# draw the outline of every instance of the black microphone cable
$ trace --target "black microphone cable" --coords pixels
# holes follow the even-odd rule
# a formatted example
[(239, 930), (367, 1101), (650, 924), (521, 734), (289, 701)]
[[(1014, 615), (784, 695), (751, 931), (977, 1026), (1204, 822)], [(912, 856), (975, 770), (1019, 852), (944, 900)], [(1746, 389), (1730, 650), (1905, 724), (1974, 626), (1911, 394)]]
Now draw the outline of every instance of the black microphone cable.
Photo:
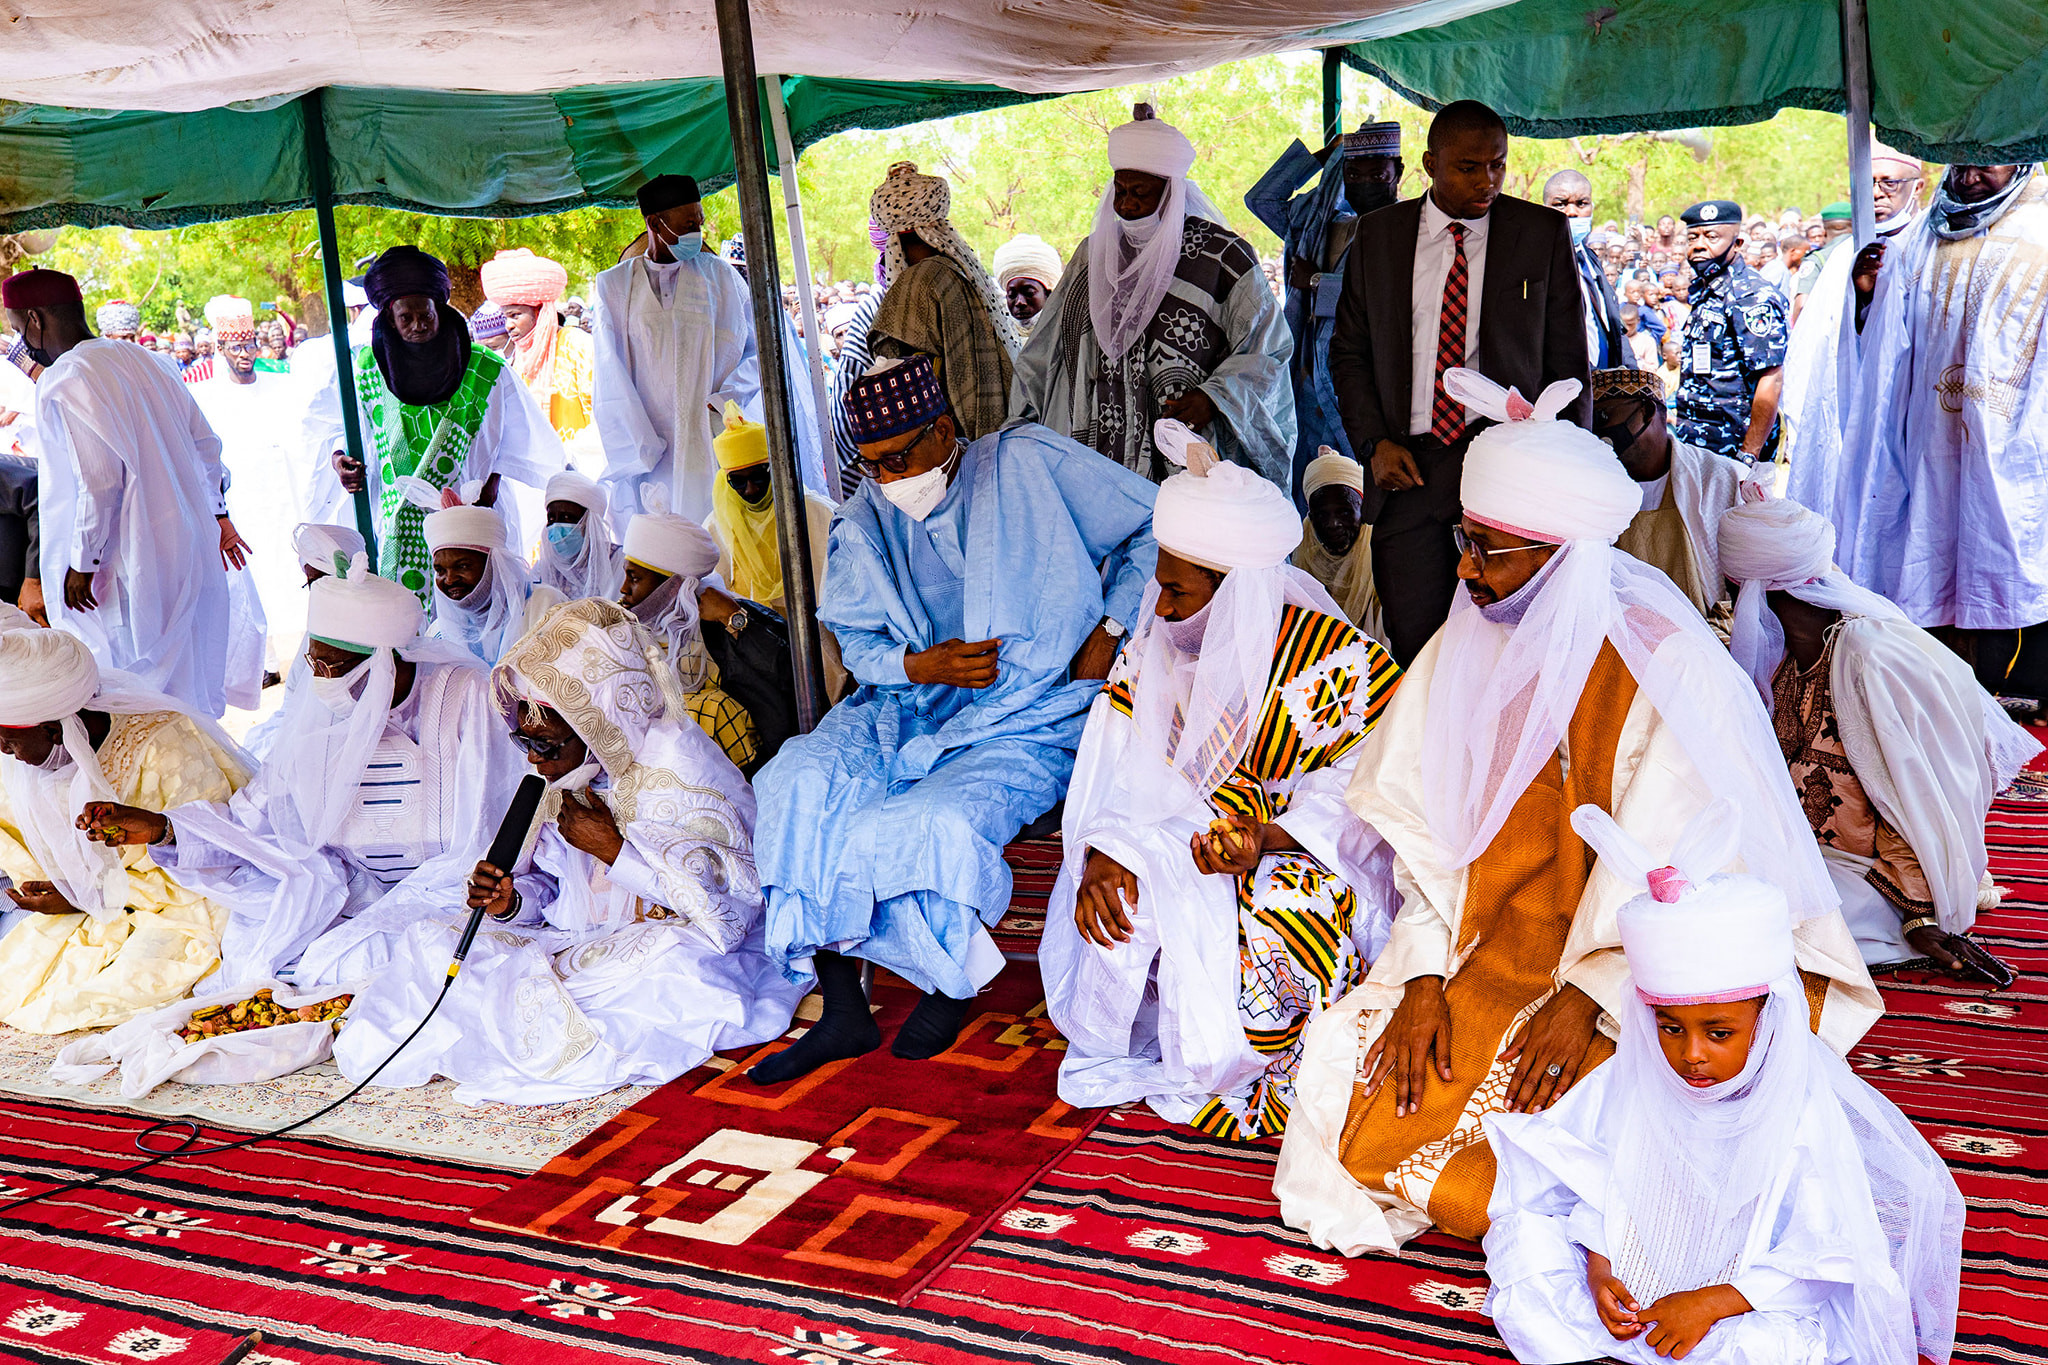
[[(84, 1189), (133, 1175), (175, 1158), (223, 1154), (288, 1135), (342, 1106), (370, 1085), (421, 1033), (440, 1008), (467, 957), (486, 911), (480, 905), (472, 910), (438, 994), (417, 1025), (363, 1080), (332, 1102), (287, 1125), (222, 1144), (200, 1147), (201, 1123), (191, 1118), (164, 1119), (137, 1132), (132, 1145), (149, 1158), (131, 1166), (105, 1171), (0, 1205), (0, 1216), (59, 1194)], [(516, 858), (546, 785), (537, 774), (524, 777), (512, 800), (487, 857), (495, 867), (508, 867)], [(162, 1149), (149, 1144), (154, 1135), (180, 1132), (174, 1146)]]

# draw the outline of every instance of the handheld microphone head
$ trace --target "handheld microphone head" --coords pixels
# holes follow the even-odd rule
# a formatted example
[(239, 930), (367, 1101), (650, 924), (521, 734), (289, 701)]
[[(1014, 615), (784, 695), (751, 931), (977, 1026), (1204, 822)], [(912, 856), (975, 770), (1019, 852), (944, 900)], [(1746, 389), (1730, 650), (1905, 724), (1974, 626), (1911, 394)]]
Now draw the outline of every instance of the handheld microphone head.
[[(537, 773), (529, 773), (521, 781), (512, 798), (486, 855), (486, 862), (510, 876), (547, 788), (546, 780)], [(450, 964), (448, 975), (452, 980), (466, 957), (480, 928), (485, 911), (479, 907), (473, 909)]]

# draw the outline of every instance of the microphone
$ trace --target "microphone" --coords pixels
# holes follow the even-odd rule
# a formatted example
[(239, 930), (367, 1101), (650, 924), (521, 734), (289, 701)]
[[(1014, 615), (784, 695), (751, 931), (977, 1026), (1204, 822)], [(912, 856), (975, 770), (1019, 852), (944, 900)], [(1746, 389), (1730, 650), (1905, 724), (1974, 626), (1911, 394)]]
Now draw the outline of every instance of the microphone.
[[(486, 861), (509, 875), (517, 860), (547, 787), (546, 780), (537, 773), (529, 773), (523, 778), (509, 803), (504, 816), (486, 855)], [(451, 982), (465, 962), (486, 911), (480, 906), (473, 908), (446, 975)]]

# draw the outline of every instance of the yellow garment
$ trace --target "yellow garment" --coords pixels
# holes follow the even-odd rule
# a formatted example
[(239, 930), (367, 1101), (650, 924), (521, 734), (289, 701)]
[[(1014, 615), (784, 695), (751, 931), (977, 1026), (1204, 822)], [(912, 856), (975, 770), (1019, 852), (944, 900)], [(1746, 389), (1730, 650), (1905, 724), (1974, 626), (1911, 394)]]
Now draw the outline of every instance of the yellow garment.
[(687, 697), (687, 708), (693, 720), (719, 744), (733, 764), (744, 772), (750, 771), (759, 753), (758, 736), (751, 715), (732, 697), (714, 682), (708, 682)]
[(1358, 537), (1348, 553), (1340, 557), (1330, 552), (1316, 535), (1311, 519), (1304, 517), (1301, 543), (1292, 557), (1292, 563), (1315, 578), (1328, 591), (1354, 627), (1383, 644), (1385, 639), (1380, 602), (1373, 577), (1370, 552), (1371, 526), (1361, 526)]
[[(27, 1032), (48, 1034), (112, 1026), (181, 998), (217, 964), (219, 940), (229, 918), (226, 908), (182, 888), (153, 863), (146, 848), (130, 846), (121, 853), (132, 887), (128, 914), (117, 920), (100, 921), (84, 914), (28, 916), (0, 941), (0, 1022)], [(247, 777), (193, 722), (171, 711), (116, 716), (97, 754), (118, 801), (158, 812), (192, 801), (225, 801)], [(47, 879), (24, 844), (11, 812), (0, 798), (0, 868), (17, 883)]]
[(565, 441), (592, 422), (594, 361), (593, 341), (579, 326), (559, 324), (554, 306), (543, 308), (532, 332), (515, 349), (515, 364), (558, 436)]
[[(779, 540), (772, 494), (756, 506), (745, 503), (722, 475), (714, 483), (712, 516), (704, 523), (721, 550), (717, 572), (735, 594), (766, 605), (787, 619), (789, 614), (783, 582)], [(814, 601), (821, 604), (828, 565), (828, 544), (834, 509), (828, 501), (814, 494), (805, 493)], [(843, 694), (849, 681), (835, 637), (821, 627), (820, 634), (827, 694), (835, 699)]]
[(748, 421), (735, 401), (726, 400), (724, 428), (713, 440), (713, 448), (721, 473), (762, 465), (769, 459), (765, 427), (761, 424)]

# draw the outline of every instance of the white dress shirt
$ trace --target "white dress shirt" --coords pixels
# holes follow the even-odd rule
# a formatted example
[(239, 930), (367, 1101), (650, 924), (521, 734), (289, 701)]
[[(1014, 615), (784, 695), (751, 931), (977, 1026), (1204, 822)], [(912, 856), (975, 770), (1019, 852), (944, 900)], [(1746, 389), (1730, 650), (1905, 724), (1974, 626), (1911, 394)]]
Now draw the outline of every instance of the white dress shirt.
[(1425, 191), (1412, 276), (1411, 434), (1422, 435), (1429, 433), (1435, 386), (1435, 366), (1444, 287), (1454, 255), (1455, 243), (1449, 228), (1454, 221), (1464, 225), (1464, 245), (1468, 274), (1464, 364), (1473, 365), (1479, 352), (1480, 309), (1490, 214), (1476, 219), (1454, 219), (1436, 205), (1432, 194)]

